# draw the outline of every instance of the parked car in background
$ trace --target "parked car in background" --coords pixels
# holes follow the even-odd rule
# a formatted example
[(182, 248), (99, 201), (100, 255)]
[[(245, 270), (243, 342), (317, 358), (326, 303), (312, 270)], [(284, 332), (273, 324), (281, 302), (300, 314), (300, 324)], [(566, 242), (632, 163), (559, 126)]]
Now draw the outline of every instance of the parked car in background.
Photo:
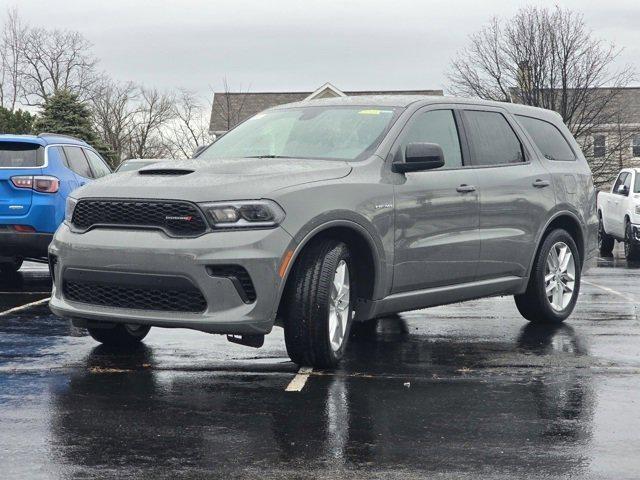
[(163, 159), (130, 159), (124, 161), (115, 169), (114, 173), (118, 173), (122, 172), (138, 170), (141, 168), (160, 162)]
[(54, 287), (49, 305), (55, 314), (71, 318), (76, 326), (85, 328), (100, 343), (132, 346), (144, 338), (151, 326), (186, 328), (227, 335), (232, 342), (258, 347), (275, 324), (283, 327), (288, 354), (297, 364), (328, 368), (336, 366), (345, 353), (352, 324), (399, 312), (496, 295), (513, 295), (519, 312), (531, 322), (558, 324), (570, 315), (578, 299), (583, 264), (596, 255), (597, 221), (595, 191), (587, 162), (558, 113), (520, 105), (442, 97), (362, 96), (309, 101), (272, 108), (240, 124), (191, 160), (155, 164), (128, 175), (108, 177), (76, 191), (69, 199), (66, 218), (49, 248)]
[(27, 135), (0, 135), (0, 270), (5, 273), (18, 271), (24, 258), (45, 259), (53, 234), (64, 218), (65, 202), (69, 194), (78, 187), (111, 173), (110, 168), (97, 152), (84, 141), (68, 136), (43, 133), (37, 136)]
[(640, 169), (634, 168), (622, 169), (609, 192), (599, 192), (597, 200), (597, 206), (599, 222), (598, 242), (600, 254), (604, 256), (611, 255), (616, 241), (624, 242), (625, 257), (629, 260), (640, 260)]

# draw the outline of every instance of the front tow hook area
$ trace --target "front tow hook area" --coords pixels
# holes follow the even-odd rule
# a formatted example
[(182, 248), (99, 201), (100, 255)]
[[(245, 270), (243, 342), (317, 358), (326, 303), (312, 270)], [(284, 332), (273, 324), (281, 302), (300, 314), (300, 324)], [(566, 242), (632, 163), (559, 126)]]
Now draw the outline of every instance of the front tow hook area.
[(261, 348), (264, 344), (264, 335), (240, 335), (242, 336), (234, 335), (227, 335), (227, 341), (237, 344), (251, 347), (256, 348)]

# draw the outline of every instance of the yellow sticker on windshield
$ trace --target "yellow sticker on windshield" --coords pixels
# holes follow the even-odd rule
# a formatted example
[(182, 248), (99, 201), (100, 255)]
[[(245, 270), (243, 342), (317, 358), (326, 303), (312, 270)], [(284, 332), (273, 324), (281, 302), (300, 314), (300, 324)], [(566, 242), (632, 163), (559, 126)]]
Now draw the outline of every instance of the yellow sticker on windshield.
[(381, 113), (383, 113), (383, 111), (374, 109), (369, 109), (365, 110), (362, 110), (358, 112), (359, 114), (366, 115), (378, 115)]

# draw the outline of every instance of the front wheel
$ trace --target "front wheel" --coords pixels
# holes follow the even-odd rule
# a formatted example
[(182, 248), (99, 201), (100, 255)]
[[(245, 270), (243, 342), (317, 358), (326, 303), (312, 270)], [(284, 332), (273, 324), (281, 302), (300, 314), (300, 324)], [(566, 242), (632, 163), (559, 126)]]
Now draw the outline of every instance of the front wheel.
[(524, 294), (514, 296), (517, 308), (524, 318), (534, 323), (558, 324), (565, 320), (573, 311), (579, 294), (581, 274), (581, 265), (579, 253), (572, 237), (564, 230), (558, 229), (553, 231), (546, 237), (537, 254), (531, 274), (527, 289)]
[(286, 293), (284, 309), (284, 328), (286, 348), (291, 359), (299, 365), (323, 368), (335, 368), (344, 356), (352, 321), (354, 300), (354, 276), (349, 249), (344, 243), (334, 240), (323, 240), (312, 245), (302, 252), (301, 256), (295, 267)]
[(109, 346), (128, 347), (137, 345), (143, 340), (150, 330), (150, 326), (127, 324), (119, 324), (111, 328), (88, 328), (88, 332), (93, 339), (101, 343)]
[(625, 227), (625, 237), (624, 246), (625, 258), (629, 261), (636, 261), (640, 260), (640, 242), (636, 241), (633, 235), (633, 229), (631, 223), (627, 220)]
[(615, 243), (615, 239), (606, 233), (604, 229), (603, 220), (601, 215), (599, 215), (598, 236), (598, 246), (599, 252), (601, 256), (606, 257), (611, 256), (612, 254)]

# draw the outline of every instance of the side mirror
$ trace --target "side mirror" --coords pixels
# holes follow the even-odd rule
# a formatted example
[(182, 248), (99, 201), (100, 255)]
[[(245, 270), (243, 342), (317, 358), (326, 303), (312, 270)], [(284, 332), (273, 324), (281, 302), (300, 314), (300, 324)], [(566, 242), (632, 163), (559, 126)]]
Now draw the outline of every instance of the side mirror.
[(629, 193), (628, 189), (626, 185), (619, 185), (617, 191), (618, 194), (622, 195), (627, 196)]
[(404, 154), (404, 162), (394, 162), (392, 165), (392, 171), (399, 173), (422, 171), (432, 169), (439, 168), (445, 165), (444, 154), (440, 145), (432, 143), (421, 143), (409, 143), (406, 147)]
[(193, 153), (191, 158), (197, 158), (201, 152), (205, 150), (208, 146), (209, 145), (199, 145), (195, 150)]

